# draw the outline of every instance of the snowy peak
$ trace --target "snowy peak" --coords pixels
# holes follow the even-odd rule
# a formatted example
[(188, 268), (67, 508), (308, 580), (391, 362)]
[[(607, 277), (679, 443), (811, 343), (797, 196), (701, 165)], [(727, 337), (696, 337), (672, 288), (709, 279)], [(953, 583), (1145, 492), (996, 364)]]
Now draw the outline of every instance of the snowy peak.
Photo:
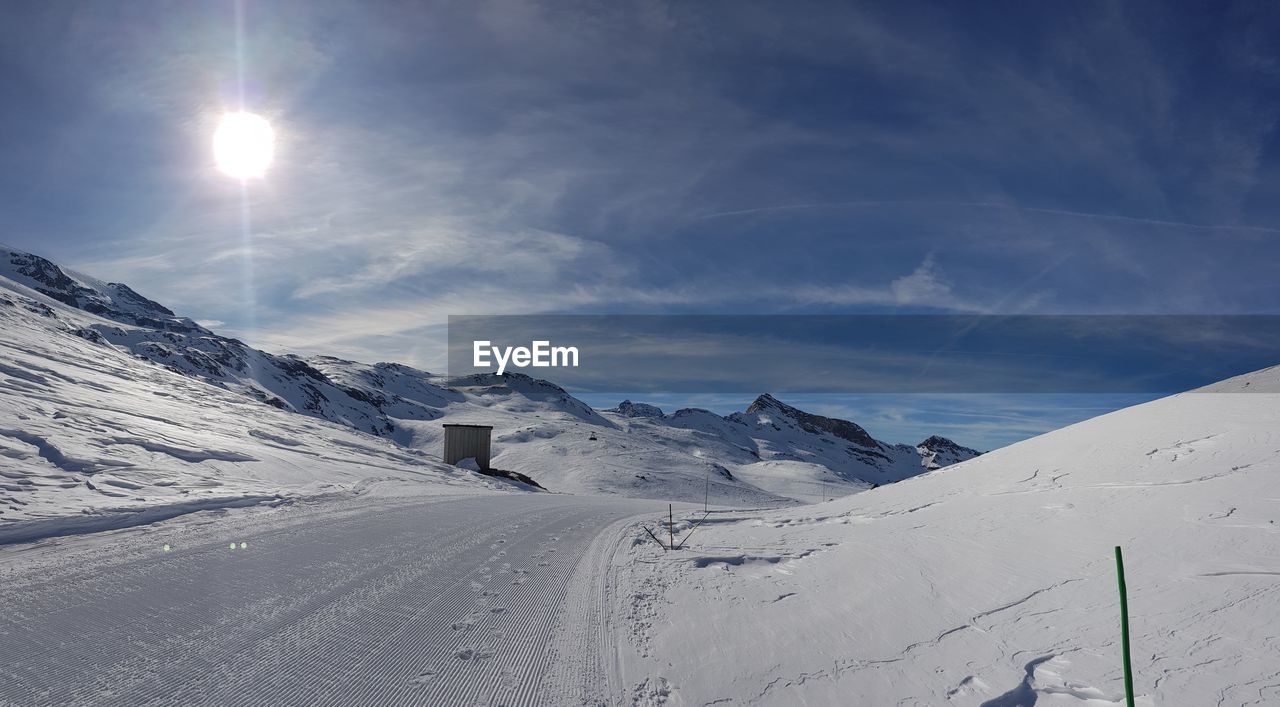
[(209, 333), (188, 319), (177, 317), (173, 311), (141, 295), (126, 285), (118, 283), (108, 283), (64, 269), (42, 257), (6, 248), (0, 248), (0, 275), (50, 298), (86, 312), (125, 324), (186, 333)]
[(41, 257), (0, 247), (0, 283), (18, 293), (55, 300), (60, 306), (97, 316), (109, 322), (76, 316), (76, 311), (50, 309), (48, 315), (88, 341), (127, 352), (174, 371), (256, 399), (275, 408), (333, 421), (371, 434), (388, 435), (396, 429), (377, 404), (341, 389), (310, 363), (296, 356), (279, 356), (256, 350), (237, 340), (217, 335), (186, 318), (177, 317), (171, 310), (143, 296), (125, 284), (109, 283), (63, 268)]
[(861, 427), (849, 421), (808, 413), (780, 401), (767, 393), (756, 398), (746, 411), (748, 415), (772, 414), (786, 416), (794, 420), (806, 431), (817, 433), (826, 432), (852, 443), (866, 448), (877, 449), (883, 446)]
[(782, 402), (773, 397), (771, 394), (766, 393), (759, 396), (750, 404), (746, 410), (747, 413), (752, 413), (774, 411), (797, 411), (797, 409)]
[(945, 437), (934, 435), (921, 442), (916, 448), (920, 454), (925, 468), (932, 470), (969, 460), (980, 455), (979, 451), (960, 445)]
[(306, 359), (308, 363), (345, 392), (349, 396), (373, 406), (391, 418), (413, 420), (432, 420), (442, 416), (445, 407), (464, 398), (461, 394), (439, 384), (437, 377), (406, 365), (391, 363), (366, 364), (327, 356), (316, 356)]
[[(488, 372), (454, 378), (449, 380), (451, 387), (474, 396), (481, 401), (498, 399), (508, 405), (512, 411), (519, 412), (551, 411), (568, 414), (590, 424), (611, 427), (616, 426), (600, 415), (597, 411), (573, 396), (556, 384), (520, 373), (506, 372), (501, 374)], [(523, 405), (518, 404), (519, 399), (525, 401)]]
[(844, 478), (879, 484), (896, 481), (972, 458), (979, 453), (939, 436), (932, 436), (919, 445), (889, 444), (875, 439), (864, 428), (850, 421), (810, 413), (782, 402), (770, 394), (763, 394), (754, 400), (745, 412), (732, 414), (726, 419), (745, 428), (746, 434), (758, 442), (762, 460), (784, 460), (821, 464)]
[(916, 446), (920, 448), (927, 448), (933, 450), (952, 450), (969, 452), (975, 455), (980, 454), (975, 450), (964, 447), (947, 438), (934, 434)]
[(653, 405), (642, 403), (635, 403), (629, 400), (624, 400), (615, 408), (609, 411), (628, 418), (660, 418), (664, 417), (664, 412), (658, 407)]

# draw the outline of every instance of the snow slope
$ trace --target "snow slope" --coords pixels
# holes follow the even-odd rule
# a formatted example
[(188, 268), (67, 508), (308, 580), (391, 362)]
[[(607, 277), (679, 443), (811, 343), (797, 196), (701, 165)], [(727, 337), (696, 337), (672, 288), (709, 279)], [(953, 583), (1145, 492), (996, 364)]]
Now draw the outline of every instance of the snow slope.
[(364, 432), (390, 436), (395, 433), (395, 427), (376, 401), (358, 394), (353, 395), (298, 357), (273, 355), (253, 348), (238, 340), (217, 335), (189, 319), (174, 315), (170, 310), (137, 294), (123, 284), (107, 283), (62, 268), (42, 258), (0, 247), (0, 280), (9, 289), (55, 305), (53, 309), (65, 313), (70, 307), (96, 316), (91, 319), (70, 318), (80, 323), (79, 335), (88, 340), (120, 349), (229, 391), (245, 394), (278, 408), (346, 425)]
[(428, 455), (346, 427), (283, 410), (137, 357), (93, 334), (110, 323), (92, 314), (73, 309), (5, 279), (0, 279), (0, 492), (0, 543), (70, 532), (82, 532), (142, 523), (201, 509), (285, 502), (295, 498), (367, 492), (388, 481), (401, 494), (473, 493), (510, 486), (435, 462)]
[[(617, 557), (620, 667), (631, 698), (646, 704), (731, 704), (982, 705), (990, 707), (1123, 704), (1113, 545), (1124, 546), (1129, 593), (1136, 692), (1141, 705), (1280, 705), (1280, 411), (1280, 367), (1092, 419), (935, 472), (816, 506), (772, 511), (715, 513), (693, 533), (684, 551), (664, 553), (640, 530)], [(685, 514), (680, 531), (702, 514)]]

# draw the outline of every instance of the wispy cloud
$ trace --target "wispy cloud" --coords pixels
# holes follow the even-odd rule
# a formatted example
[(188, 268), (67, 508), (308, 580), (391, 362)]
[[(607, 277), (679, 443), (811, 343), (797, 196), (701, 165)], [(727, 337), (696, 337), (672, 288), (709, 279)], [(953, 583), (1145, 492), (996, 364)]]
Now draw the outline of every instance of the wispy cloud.
[[(1269, 97), (1280, 78), (1276, 49), (1261, 39), (1276, 18), (1257, 10), (1242, 24), (1228, 8), (1211, 23), (1190, 10), (1127, 5), (991, 8), (931, 5), (909, 10), (812, 3), (783, 12), (766, 4), (641, 2), (573, 6), (513, 1), (411, 5), (334, 2), (249, 4), (239, 56), (230, 6), (114, 7), (91, 3), (33, 13), (22, 33), (7, 28), (5, 54), (53, 96), (43, 108), (3, 109), (42, 150), (12, 152), (13, 173), (40, 174), (39, 200), (25, 193), (11, 240), (112, 280), (124, 281), (187, 314), (226, 322), (228, 330), (268, 346), (305, 351), (334, 347), (366, 358), (416, 358), (438, 342), (423, 336), (452, 312), (667, 311), (1213, 312), (1275, 311), (1280, 288), (1268, 274), (1280, 221), (1267, 144), (1280, 108)], [(239, 186), (214, 173), (207, 155), (211, 122), (238, 93), (242, 57), (247, 100), (278, 125), (278, 161), (266, 181), (250, 184), (247, 234)], [(1208, 25), (1222, 33), (1192, 57), (1186, 40)], [(46, 129), (39, 115), (76, 115)]]
[(771, 294), (781, 301), (791, 300), (799, 304), (835, 305), (843, 307), (867, 305), (920, 308), (961, 312), (986, 312), (988, 305), (967, 299), (956, 292), (941, 272), (934, 255), (930, 253), (912, 272), (893, 279), (885, 286), (847, 284), (822, 286), (800, 285), (777, 289)]

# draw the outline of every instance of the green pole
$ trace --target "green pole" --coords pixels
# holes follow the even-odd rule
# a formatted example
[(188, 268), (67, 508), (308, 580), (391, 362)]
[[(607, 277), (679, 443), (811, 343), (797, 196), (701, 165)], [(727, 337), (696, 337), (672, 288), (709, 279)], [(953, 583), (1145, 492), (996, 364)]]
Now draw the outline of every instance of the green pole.
[(1123, 667), (1126, 699), (1127, 707), (1135, 707), (1135, 703), (1131, 665), (1127, 594), (1121, 547), (1116, 545), (1115, 553), (1120, 601)]

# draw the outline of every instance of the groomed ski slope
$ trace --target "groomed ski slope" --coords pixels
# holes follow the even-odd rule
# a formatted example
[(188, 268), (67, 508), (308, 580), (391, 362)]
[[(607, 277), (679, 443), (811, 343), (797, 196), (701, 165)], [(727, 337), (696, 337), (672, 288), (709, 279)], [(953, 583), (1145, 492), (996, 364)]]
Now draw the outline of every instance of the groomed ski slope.
[(4, 609), (0, 616), (0, 704), (25, 705), (473, 705), (599, 704), (620, 689), (610, 683), (604, 595), (607, 561), (628, 517), (656, 504), (627, 500), (511, 494), (436, 501), (335, 503), (242, 511), (220, 517), (199, 513), (154, 526), (0, 548)]
[(636, 703), (703, 705), (960, 705), (992, 707), (1123, 704), (1114, 545), (1125, 551), (1138, 705), (1187, 706), (1280, 705), (1280, 369), (1270, 369), (1212, 386), (1210, 392), (1186, 393), (1092, 419), (924, 476), (815, 506), (763, 512), (716, 513), (695, 532), (685, 552), (665, 553), (640, 533), (616, 562), (619, 583), (630, 588), (617, 594), (622, 679)]

